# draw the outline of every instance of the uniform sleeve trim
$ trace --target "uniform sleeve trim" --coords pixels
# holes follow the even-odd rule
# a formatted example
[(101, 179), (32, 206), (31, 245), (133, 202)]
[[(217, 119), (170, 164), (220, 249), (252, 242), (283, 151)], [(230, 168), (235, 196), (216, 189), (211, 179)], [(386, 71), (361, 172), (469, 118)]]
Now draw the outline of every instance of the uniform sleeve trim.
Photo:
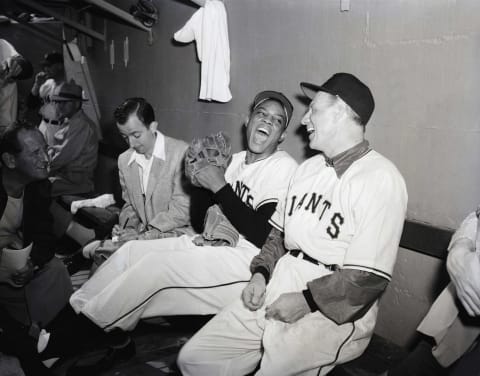
[(257, 209), (263, 205), (270, 203), (278, 203), (279, 200), (276, 198), (267, 198), (260, 202), (259, 202), (255, 208), (256, 211)]
[(343, 267), (345, 269), (356, 269), (365, 271), (373, 273), (390, 281), (392, 278), (391, 274), (385, 272), (381, 270), (362, 265), (352, 264), (344, 264)]
[(271, 226), (282, 232), (284, 232), (283, 226), (282, 226), (274, 221), (271, 217), (268, 222)]

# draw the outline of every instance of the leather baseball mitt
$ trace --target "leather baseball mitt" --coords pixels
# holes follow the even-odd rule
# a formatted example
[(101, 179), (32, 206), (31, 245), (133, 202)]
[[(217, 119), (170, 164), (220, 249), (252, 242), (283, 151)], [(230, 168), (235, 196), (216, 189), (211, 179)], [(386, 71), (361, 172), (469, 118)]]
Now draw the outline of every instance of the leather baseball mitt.
[(218, 205), (212, 205), (208, 210), (205, 219), (204, 230), (202, 234), (194, 238), (193, 242), (197, 245), (201, 246), (205, 245), (220, 246), (227, 246), (234, 247), (237, 245), (239, 238), (239, 233), (226, 217), (223, 213)]
[(210, 164), (226, 169), (231, 159), (231, 144), (229, 138), (222, 132), (207, 136), (203, 138), (193, 140), (187, 150), (185, 158), (185, 173), (193, 185), (200, 186), (195, 176), (197, 172), (204, 168)]

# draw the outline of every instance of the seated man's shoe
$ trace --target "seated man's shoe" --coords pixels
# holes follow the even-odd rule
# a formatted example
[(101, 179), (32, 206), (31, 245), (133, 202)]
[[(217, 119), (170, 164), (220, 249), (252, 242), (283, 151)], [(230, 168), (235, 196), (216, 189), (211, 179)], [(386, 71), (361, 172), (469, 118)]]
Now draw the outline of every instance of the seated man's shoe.
[(70, 256), (65, 257), (62, 261), (67, 268), (68, 271), (70, 275), (72, 275), (81, 270), (88, 270), (91, 268), (92, 264), (93, 261), (84, 257), (81, 251), (78, 252)]
[(121, 347), (110, 347), (102, 358), (96, 362), (92, 364), (76, 364), (69, 368), (66, 373), (66, 376), (94, 376), (99, 374), (111, 368), (114, 364), (119, 362), (126, 361), (132, 358), (136, 354), (135, 344), (131, 338), (125, 346)]

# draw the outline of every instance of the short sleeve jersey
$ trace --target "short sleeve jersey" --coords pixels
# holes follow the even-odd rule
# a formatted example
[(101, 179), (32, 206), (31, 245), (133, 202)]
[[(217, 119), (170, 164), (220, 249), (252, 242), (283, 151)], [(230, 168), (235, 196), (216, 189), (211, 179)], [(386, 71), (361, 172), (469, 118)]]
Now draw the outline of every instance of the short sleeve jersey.
[(278, 207), (271, 220), (271, 224), (285, 232), (285, 245), (287, 249), (299, 249), (324, 264), (336, 264), (343, 268), (357, 269), (372, 272), (390, 280), (395, 261), (406, 212), (407, 193), (403, 177), (392, 163), (377, 152), (372, 150), (352, 163), (340, 178), (336, 175), (334, 168), (327, 166), (323, 155), (312, 157), (299, 166), (292, 179), (286, 201)]
[(289, 181), (297, 166), (296, 162), (289, 154), (284, 151), (277, 151), (267, 158), (249, 164), (245, 163), (246, 151), (242, 151), (234, 154), (225, 174), (225, 179), (231, 186), (238, 197), (248, 206), (255, 210), (261, 206), (268, 203), (277, 203), (284, 200), (287, 192)]

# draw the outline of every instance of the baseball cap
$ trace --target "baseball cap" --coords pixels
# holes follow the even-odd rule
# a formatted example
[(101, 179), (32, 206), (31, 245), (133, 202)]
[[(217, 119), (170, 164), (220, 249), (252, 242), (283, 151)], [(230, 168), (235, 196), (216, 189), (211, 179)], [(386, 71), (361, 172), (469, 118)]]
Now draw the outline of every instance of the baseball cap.
[(299, 83), (303, 92), (308, 98), (312, 99), (318, 91), (322, 91), (340, 97), (344, 102), (348, 104), (353, 111), (359, 116), (362, 124), (366, 125), (370, 118), (374, 110), (375, 104), (373, 96), (369, 88), (354, 75), (347, 73), (337, 73), (332, 76), (323, 84), (319, 86), (311, 83), (303, 82)]
[(74, 81), (70, 81), (62, 84), (56, 87), (51, 97), (51, 100), (56, 101), (71, 101), (73, 100), (86, 101), (82, 95), (83, 91), (81, 86), (77, 85)]
[(253, 102), (253, 109), (257, 108), (259, 105), (267, 100), (272, 99), (277, 101), (281, 103), (283, 107), (286, 117), (286, 127), (287, 127), (292, 116), (293, 112), (293, 105), (285, 95), (279, 92), (267, 90), (268, 91), (263, 91), (257, 94)]
[(44, 58), (40, 63), (41, 66), (49, 66), (58, 63), (64, 64), (63, 54), (57, 51), (53, 51), (44, 55)]

